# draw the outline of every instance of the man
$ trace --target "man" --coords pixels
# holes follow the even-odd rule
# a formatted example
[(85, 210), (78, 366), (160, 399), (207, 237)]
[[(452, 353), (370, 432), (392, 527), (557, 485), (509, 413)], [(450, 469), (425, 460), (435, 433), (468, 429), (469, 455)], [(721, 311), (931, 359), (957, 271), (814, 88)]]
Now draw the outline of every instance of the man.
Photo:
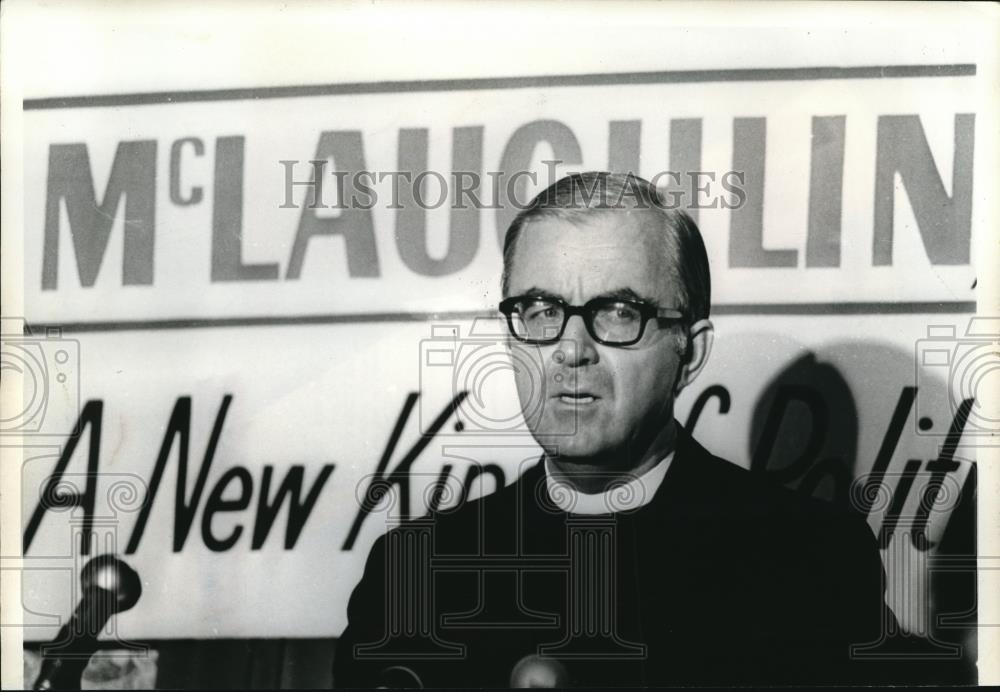
[(527, 423), (545, 453), (517, 482), (484, 498), (391, 532), (378, 540), (348, 607), (349, 624), (339, 644), (334, 671), (337, 686), (409, 685), (487, 687), (516, 684), (661, 685), (869, 681), (866, 668), (852, 660), (851, 646), (876, 645), (885, 621), (882, 564), (872, 534), (864, 519), (768, 485), (762, 478), (708, 453), (674, 420), (674, 399), (704, 369), (712, 346), (708, 258), (697, 227), (685, 213), (665, 208), (652, 184), (630, 175), (588, 173), (566, 177), (538, 195), (510, 226), (505, 240), (502, 311), (511, 333), (511, 348), (534, 350), (544, 363), (544, 383), (524, 368), (515, 376)]

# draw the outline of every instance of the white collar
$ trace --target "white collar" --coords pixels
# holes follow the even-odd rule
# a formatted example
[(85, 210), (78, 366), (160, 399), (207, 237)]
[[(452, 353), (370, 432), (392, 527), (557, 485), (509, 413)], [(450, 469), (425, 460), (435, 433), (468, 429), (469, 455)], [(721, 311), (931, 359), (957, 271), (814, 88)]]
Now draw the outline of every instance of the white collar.
[(556, 480), (550, 459), (545, 458), (545, 468), (548, 494), (556, 506), (564, 512), (575, 514), (592, 515), (635, 510), (651, 502), (664, 479), (674, 455), (673, 451), (641, 476), (633, 477), (626, 483), (616, 484), (608, 490), (599, 493), (591, 494), (580, 492), (564, 481)]

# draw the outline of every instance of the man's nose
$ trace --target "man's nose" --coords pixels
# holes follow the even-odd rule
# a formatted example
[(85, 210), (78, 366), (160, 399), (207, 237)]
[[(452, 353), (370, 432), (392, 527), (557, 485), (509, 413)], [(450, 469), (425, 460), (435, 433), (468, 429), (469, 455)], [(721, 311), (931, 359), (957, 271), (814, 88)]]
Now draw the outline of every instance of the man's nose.
[(553, 357), (559, 364), (571, 367), (587, 365), (596, 363), (599, 357), (595, 342), (586, 328), (583, 318), (579, 315), (573, 315), (569, 319)]

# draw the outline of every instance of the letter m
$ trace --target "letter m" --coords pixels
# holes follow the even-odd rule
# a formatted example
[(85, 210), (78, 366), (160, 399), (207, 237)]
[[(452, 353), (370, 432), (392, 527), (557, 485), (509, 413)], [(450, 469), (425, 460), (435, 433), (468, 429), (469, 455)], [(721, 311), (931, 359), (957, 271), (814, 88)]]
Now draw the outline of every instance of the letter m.
[(109, 242), (111, 230), (123, 195), (125, 197), (123, 253), (123, 285), (151, 284), (153, 279), (156, 155), (156, 140), (143, 140), (119, 143), (102, 200), (98, 202), (86, 143), (51, 144), (49, 155), (42, 277), (42, 290), (57, 289), (58, 279), (61, 208), (64, 200), (81, 284), (87, 288), (94, 285)]

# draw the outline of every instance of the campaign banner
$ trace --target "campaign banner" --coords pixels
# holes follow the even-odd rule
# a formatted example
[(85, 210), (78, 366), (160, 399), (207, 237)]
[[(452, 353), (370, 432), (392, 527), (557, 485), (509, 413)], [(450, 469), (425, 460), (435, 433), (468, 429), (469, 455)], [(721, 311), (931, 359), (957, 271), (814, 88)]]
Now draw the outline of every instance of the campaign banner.
[[(25, 638), (49, 640), (75, 602), (79, 569), (89, 556), (115, 551), (139, 571), (144, 587), (140, 604), (117, 617), (116, 636), (131, 639), (234, 637), (337, 637), (346, 623), (346, 604), (374, 538), (398, 522), (511, 484), (541, 453), (525, 428), (513, 383), (511, 354), (498, 313), (503, 232), (532, 195), (568, 172), (603, 169), (633, 171), (659, 183), (666, 197), (696, 217), (709, 252), (716, 340), (707, 368), (679, 399), (677, 416), (709, 450), (787, 486), (864, 513), (879, 541), (889, 579), (887, 600), (906, 630), (930, 637), (948, 612), (952, 630), (969, 630), (976, 621), (942, 594), (943, 578), (975, 580), (974, 545), (974, 452), (989, 428), (976, 407), (977, 363), (1000, 326), (975, 317), (974, 238), (985, 217), (983, 175), (976, 153), (975, 65), (898, 68), (797, 69), (371, 84), (25, 101), (25, 321), (4, 323), (5, 345), (37, 390), (4, 429), (27, 438), (22, 472)], [(940, 553), (970, 562), (939, 579), (932, 558)]]

